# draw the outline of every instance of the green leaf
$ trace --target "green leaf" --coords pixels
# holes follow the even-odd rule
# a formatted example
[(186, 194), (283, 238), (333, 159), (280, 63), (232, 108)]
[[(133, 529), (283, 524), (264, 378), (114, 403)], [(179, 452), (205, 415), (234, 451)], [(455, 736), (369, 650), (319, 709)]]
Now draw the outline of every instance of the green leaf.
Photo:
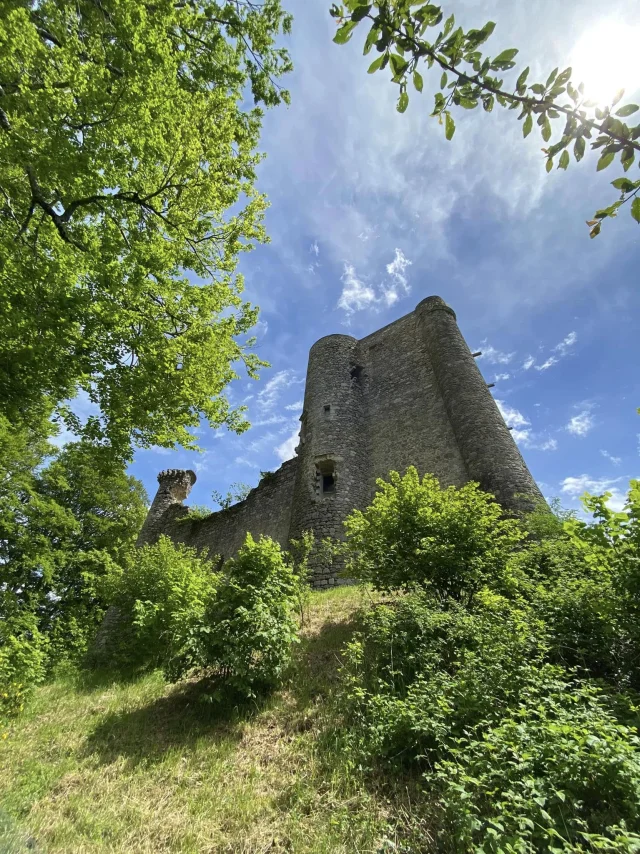
[(397, 111), (400, 113), (404, 113), (408, 106), (409, 100), (409, 96), (406, 91), (402, 91), (399, 97), (397, 104)]
[(492, 64), (503, 63), (511, 62), (518, 53), (518, 49), (507, 49), (494, 58)]
[(518, 77), (516, 85), (516, 89), (519, 91), (525, 87), (526, 80), (530, 71), (530, 67), (528, 65)]
[(546, 142), (550, 139), (552, 132), (551, 126), (549, 121), (547, 117), (545, 116), (542, 128), (541, 134), (545, 142)]
[(640, 197), (636, 197), (633, 201), (631, 208), (631, 214), (633, 218), (634, 218), (636, 222), (640, 223)]
[(615, 152), (604, 152), (601, 156), (598, 162), (597, 167), (597, 171), (602, 171), (610, 165), (613, 160), (615, 156)]
[(530, 133), (532, 129), (533, 123), (532, 115), (529, 113), (526, 118), (523, 125), (523, 137), (527, 137)]
[(444, 71), (441, 76), (440, 83), (440, 88), (443, 89), (446, 87), (448, 78), (447, 75), (446, 71)]
[(639, 108), (638, 105), (632, 104), (627, 104), (622, 107), (616, 111), (615, 115), (621, 117), (626, 117), (638, 111)]
[(541, 84), (535, 83), (537, 84), (534, 84), (529, 87), (534, 94), (538, 94), (540, 95), (544, 93), (545, 89), (543, 85)]
[(360, 21), (368, 15), (371, 10), (372, 6), (370, 5), (363, 5), (356, 8), (353, 12), (351, 16), (351, 20), (356, 23)]
[(625, 193), (633, 191), (636, 187), (635, 183), (629, 179), (624, 177), (621, 177), (611, 182), (613, 187)]
[(455, 123), (450, 113), (447, 111), (445, 121), (445, 135), (447, 140), (451, 140), (455, 132)]
[(494, 102), (494, 98), (492, 94), (488, 96), (483, 96), (483, 107), (486, 112), (490, 112), (493, 110)]
[(546, 170), (548, 174), (552, 169), (553, 167), (553, 160), (552, 158), (548, 158), (546, 162)]
[(465, 98), (461, 97), (459, 100), (459, 105), (466, 109), (474, 109), (478, 104), (477, 100), (470, 98)]
[(569, 152), (566, 150), (564, 150), (561, 156), (559, 161), (558, 168), (566, 170), (569, 164), (570, 160)]
[(455, 23), (455, 19), (453, 14), (446, 20), (444, 28), (444, 33), (445, 37), (449, 35), (452, 30)]
[(353, 21), (349, 21), (338, 29), (332, 41), (337, 44), (346, 44), (350, 39), (353, 31), (357, 25), (357, 22)]
[(416, 70), (414, 70), (413, 75), (413, 82), (415, 87), (418, 92), (423, 92), (423, 79), (420, 73)]
[(384, 54), (378, 57), (377, 59), (372, 62), (368, 69), (368, 73), (372, 75), (376, 71), (382, 68), (384, 63), (386, 59), (386, 55)]
[(549, 88), (555, 80), (558, 73), (559, 68), (555, 68), (550, 74), (546, 82), (545, 87), (545, 88)]

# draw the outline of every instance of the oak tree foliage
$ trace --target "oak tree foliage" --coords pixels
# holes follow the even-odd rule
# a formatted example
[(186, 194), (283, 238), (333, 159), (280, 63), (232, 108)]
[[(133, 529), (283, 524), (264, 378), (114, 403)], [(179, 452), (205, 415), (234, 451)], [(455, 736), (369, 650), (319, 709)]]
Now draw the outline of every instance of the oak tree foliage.
[[(235, 271), (239, 253), (266, 239), (262, 219), (267, 201), (254, 188), (262, 110), (289, 99), (276, 80), (291, 67), (287, 52), (275, 44), (279, 34), (291, 28), (278, 0), (182, 0), (0, 0), (0, 325), (0, 403), (8, 417), (25, 419), (46, 395), (57, 404), (84, 389), (104, 415), (90, 420), (86, 431), (93, 439), (106, 436), (114, 446), (194, 444), (189, 430), (204, 416), (212, 426), (246, 427), (241, 411), (230, 408), (223, 391), (242, 363), (252, 377), (261, 363), (246, 342), (246, 334), (256, 320), (257, 310), (241, 299), (242, 279)], [(70, 426), (79, 428), (67, 411)]]
[(531, 82), (529, 68), (516, 68), (517, 48), (508, 48), (492, 56), (481, 51), (497, 25), (490, 20), (482, 28), (465, 30), (440, 5), (409, 0), (378, 0), (370, 4), (362, 0), (346, 0), (331, 7), (331, 15), (337, 19), (338, 28), (333, 41), (345, 45), (361, 22), (370, 28), (364, 46), (365, 56), (375, 47), (378, 55), (369, 66), (368, 73), (387, 70), (399, 90), (397, 108), (402, 114), (408, 108), (411, 86), (420, 94), (424, 87), (423, 70), (432, 70), (439, 72), (439, 85), (432, 114), (444, 128), (446, 139), (451, 140), (455, 132), (454, 112), (456, 108), (471, 110), (481, 105), (486, 112), (492, 112), (495, 106), (516, 111), (525, 137), (537, 126), (543, 141), (547, 173), (554, 167), (567, 170), (572, 156), (579, 163), (588, 148), (598, 151), (597, 171), (601, 171), (618, 160), (624, 174), (611, 183), (620, 195), (613, 203), (597, 211), (587, 223), (592, 238), (599, 234), (603, 220), (616, 216), (622, 205), (627, 205), (633, 218), (640, 224), (640, 180), (626, 176), (640, 153), (640, 124), (626, 121), (640, 110), (639, 104), (623, 103), (624, 90), (618, 91), (610, 104), (599, 104), (585, 96), (583, 83), (572, 80), (572, 68), (555, 68), (544, 80)]

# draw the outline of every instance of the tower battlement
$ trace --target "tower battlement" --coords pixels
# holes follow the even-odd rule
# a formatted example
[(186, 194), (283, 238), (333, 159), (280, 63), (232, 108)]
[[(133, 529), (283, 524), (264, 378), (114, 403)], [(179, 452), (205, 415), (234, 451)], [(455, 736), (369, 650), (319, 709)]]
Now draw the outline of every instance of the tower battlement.
[[(444, 487), (476, 480), (508, 510), (520, 511), (543, 499), (457, 325), (455, 312), (438, 296), (423, 299), (414, 311), (360, 340), (345, 334), (326, 335), (310, 348), (297, 454), (238, 504), (203, 519), (177, 521), (187, 513), (183, 503), (195, 481), (195, 473), (171, 469), (158, 475), (160, 486), (140, 535), (139, 543), (153, 542), (162, 534), (227, 558), (239, 549), (247, 533), (270, 535), (282, 545), (312, 529), (317, 539), (342, 537), (342, 522), (354, 508), (364, 509), (374, 496), (376, 479), (414, 465), (420, 473), (434, 473)], [(320, 587), (338, 583), (332, 568), (315, 568), (314, 584)]]

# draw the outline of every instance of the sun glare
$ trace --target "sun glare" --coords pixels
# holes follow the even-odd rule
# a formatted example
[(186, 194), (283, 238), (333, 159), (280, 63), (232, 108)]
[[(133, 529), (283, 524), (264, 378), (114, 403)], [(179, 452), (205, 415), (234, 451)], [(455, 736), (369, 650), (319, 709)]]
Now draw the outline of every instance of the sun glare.
[(630, 25), (619, 19), (604, 19), (583, 34), (573, 49), (570, 63), (573, 69), (572, 79), (576, 86), (581, 82), (585, 83), (585, 97), (601, 104), (610, 103), (617, 91), (624, 88), (628, 96), (640, 87), (640, 51), (638, 47), (640, 40), (640, 27)]

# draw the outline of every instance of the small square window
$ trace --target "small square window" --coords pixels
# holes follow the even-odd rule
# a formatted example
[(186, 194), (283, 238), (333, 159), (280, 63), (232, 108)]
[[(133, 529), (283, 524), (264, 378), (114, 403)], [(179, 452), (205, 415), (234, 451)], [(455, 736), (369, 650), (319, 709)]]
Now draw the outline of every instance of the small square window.
[(329, 415), (331, 411), (331, 406), (329, 405), (325, 405), (324, 407), (324, 411), (325, 415)]

